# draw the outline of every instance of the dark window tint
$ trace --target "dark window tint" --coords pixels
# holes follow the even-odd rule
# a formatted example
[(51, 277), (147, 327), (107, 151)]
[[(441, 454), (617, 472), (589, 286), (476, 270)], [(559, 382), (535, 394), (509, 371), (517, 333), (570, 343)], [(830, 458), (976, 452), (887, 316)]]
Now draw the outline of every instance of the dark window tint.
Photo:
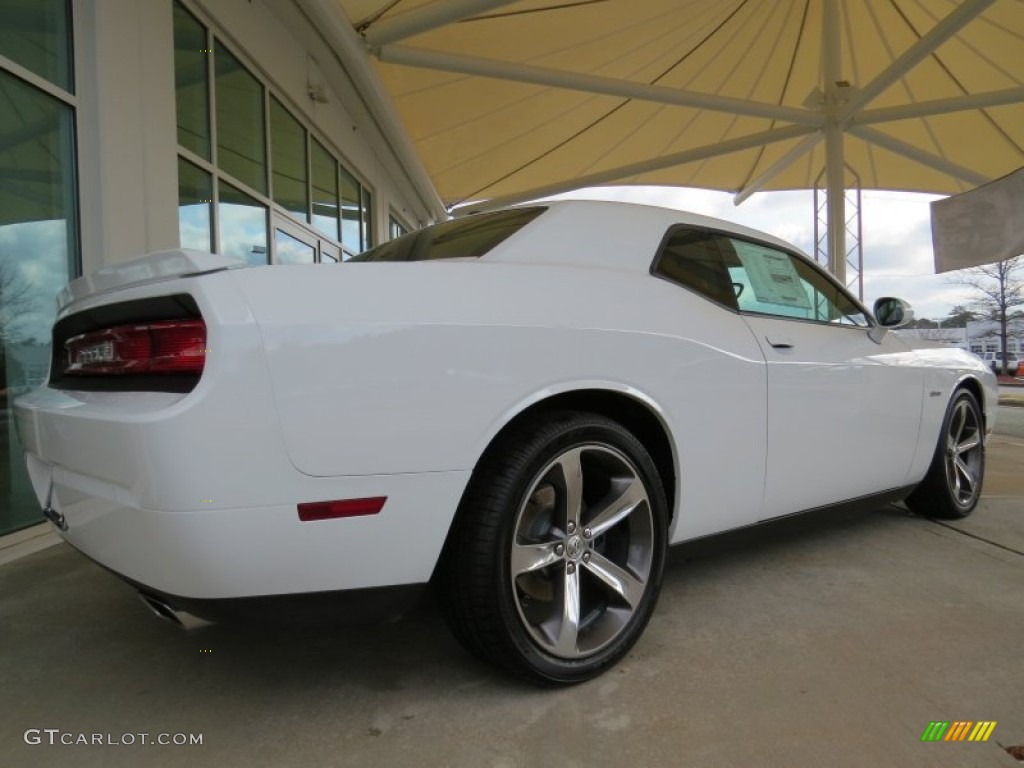
[(312, 196), (312, 213), (313, 225), (322, 233), (335, 240), (339, 239), (338, 166), (332, 155), (315, 139), (311, 140)]
[(677, 229), (670, 234), (655, 262), (653, 270), (654, 274), (669, 279), (730, 308), (736, 309), (735, 290), (724, 262), (719, 242), (723, 237), (714, 233), (689, 229)]
[(341, 186), (342, 227), (341, 243), (349, 252), (356, 253), (365, 250), (361, 220), (362, 222), (360, 185), (354, 176), (342, 166), (340, 170)]
[(71, 2), (67, 0), (1, 0), (0, 5), (0, 54), (8, 58), (67, 91), (73, 91)]
[(308, 171), (306, 151), (306, 133), (303, 127), (276, 98), (270, 97), (270, 124), (273, 200), (302, 221), (308, 221), (309, 196), (308, 187)]
[(481, 257), (530, 222), (546, 209), (541, 207), (535, 207), (480, 214), (465, 218), (446, 221), (387, 242), (350, 260), (353, 261), (418, 261), (462, 257)]
[(178, 144), (206, 159), (210, 159), (210, 125), (209, 102), (208, 49), (207, 30), (194, 17), (176, 2), (174, 8), (175, 83), (176, 87), (177, 134)]
[(218, 154), (218, 166), (252, 188), (262, 193), (267, 192), (266, 171), (266, 149), (264, 117), (264, 97), (262, 84), (218, 41), (215, 50), (216, 90), (216, 127)]

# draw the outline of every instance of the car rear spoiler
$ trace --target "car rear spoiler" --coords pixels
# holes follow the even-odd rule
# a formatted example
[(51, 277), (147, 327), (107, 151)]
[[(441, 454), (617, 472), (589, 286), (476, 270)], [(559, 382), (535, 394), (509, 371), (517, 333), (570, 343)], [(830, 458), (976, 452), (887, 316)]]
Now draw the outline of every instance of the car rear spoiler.
[(104, 267), (90, 274), (76, 279), (67, 285), (57, 297), (58, 311), (81, 299), (133, 286), (211, 273), (223, 270), (250, 266), (245, 262), (234, 258), (191, 250), (177, 249), (153, 253), (134, 260)]

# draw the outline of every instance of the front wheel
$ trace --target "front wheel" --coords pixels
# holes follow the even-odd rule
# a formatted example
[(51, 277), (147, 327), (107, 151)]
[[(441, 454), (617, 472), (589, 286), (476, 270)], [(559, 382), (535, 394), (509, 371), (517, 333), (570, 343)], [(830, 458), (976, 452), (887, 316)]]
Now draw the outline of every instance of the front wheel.
[(983, 482), (985, 462), (984, 439), (984, 421), (981, 409), (975, 397), (967, 390), (959, 390), (954, 396), (945, 415), (939, 440), (931, 465), (923, 481), (907, 499), (907, 506), (920, 515), (940, 519), (963, 519), (972, 512), (979, 500)]
[(491, 449), (478, 467), (457, 516), (439, 571), (440, 601), (456, 637), (480, 659), (533, 680), (546, 683), (573, 683), (592, 678), (620, 660), (642, 634), (656, 603), (665, 559), (667, 506), (657, 470), (643, 445), (618, 423), (592, 413), (543, 413), (514, 428)]

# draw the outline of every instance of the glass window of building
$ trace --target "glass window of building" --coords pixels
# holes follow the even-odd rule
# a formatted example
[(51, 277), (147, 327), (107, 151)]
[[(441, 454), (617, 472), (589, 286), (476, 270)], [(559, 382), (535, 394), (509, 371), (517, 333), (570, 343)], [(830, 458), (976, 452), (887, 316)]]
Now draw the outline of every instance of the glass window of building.
[(394, 215), (389, 215), (388, 238), (389, 240), (398, 238), (407, 233), (408, 231), (407, 227), (400, 222)]
[(359, 251), (365, 250), (373, 247), (374, 243), (373, 230), (374, 232), (373, 217), (373, 200), (370, 191), (363, 186), (361, 189), (361, 211), (362, 215), (361, 228), (361, 239)]
[(306, 148), (306, 132), (303, 127), (276, 98), (272, 97), (270, 109), (271, 156), (273, 200), (302, 221), (308, 221), (309, 197), (309, 187)]
[(342, 166), (340, 170), (342, 219), (342, 245), (349, 255), (357, 254), (373, 246), (373, 216), (372, 211), (373, 201), (371, 192), (358, 181), (354, 175)]
[(218, 40), (215, 44), (215, 83), (217, 162), (218, 167), (258, 192), (267, 194), (266, 163), (266, 142), (264, 116), (264, 92), (261, 83)]
[(213, 250), (212, 235), (212, 179), (211, 175), (179, 156), (178, 164), (179, 184), (179, 233), (181, 247), (207, 251)]
[(219, 253), (246, 261), (254, 265), (268, 264), (267, 219), (267, 208), (257, 200), (225, 182), (220, 182), (218, 186), (219, 194), (218, 216), (219, 224)]
[(343, 167), (340, 169), (341, 191), (342, 227), (342, 244), (346, 250), (352, 253), (357, 253), (363, 250), (362, 243), (361, 187), (353, 175)]
[(311, 146), (312, 194), (312, 223), (318, 231), (336, 241), (340, 240), (339, 235), (338, 170), (338, 164), (330, 153), (317, 141), (313, 138)]
[(70, 0), (1, 0), (0, 5), (0, 54), (69, 93), (74, 92), (73, 79), (71, 19)]
[(209, 94), (208, 42), (206, 29), (187, 11), (177, 2), (174, 6), (174, 29), (177, 135), (179, 145), (205, 159), (210, 159), (211, 152)]
[[(0, 535), (43, 521), (26, 471), (24, 453), (15, 433), (11, 405), (14, 398), (45, 381), (50, 359), (50, 335), (56, 309), (56, 295), (77, 271), (79, 249), (75, 155), (75, 124), (70, 91), (71, 22), (66, 3), (0, 0), (0, 15), (5, 20), (0, 33), (0, 193)], [(44, 91), (16, 76), (9, 61), (54, 84)]]
[(275, 247), (276, 263), (283, 264), (313, 264), (316, 259), (316, 248), (305, 242), (279, 229), (275, 229)]
[(182, 247), (208, 249), (259, 264), (305, 262), (311, 250), (315, 261), (346, 259), (372, 246), (374, 240), (373, 193), (340, 162), (325, 140), (318, 139), (300, 112), (293, 109), (218, 39), (200, 11), (187, 2), (175, 0), (174, 15), (176, 96), (179, 157), (179, 234)]

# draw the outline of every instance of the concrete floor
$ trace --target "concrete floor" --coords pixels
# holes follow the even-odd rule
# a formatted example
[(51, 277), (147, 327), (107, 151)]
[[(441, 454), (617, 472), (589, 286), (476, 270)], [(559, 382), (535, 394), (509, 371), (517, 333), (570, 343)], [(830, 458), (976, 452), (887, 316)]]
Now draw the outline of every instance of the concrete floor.
[[(644, 637), (623, 663), (598, 680), (571, 689), (540, 691), (495, 674), (461, 651), (429, 603), (396, 624), (358, 629), (288, 630), (212, 626), (186, 634), (152, 617), (126, 586), (65, 546), (51, 547), (0, 568), (0, 766), (235, 766), (558, 766), (1019, 766), (1001, 747), (1024, 743), (1024, 438), (998, 434), (991, 443), (985, 498), (969, 521), (947, 525), (912, 517), (901, 507), (885, 507), (867, 515), (819, 517), (717, 542), (718, 546), (673, 550), (659, 607)], [(120, 742), (167, 733), (202, 734), (202, 746), (127, 745), (56, 745), (24, 743), (27, 729), (59, 729), (66, 739), (96, 733)], [(920, 743), (920, 737), (931, 720), (994, 720), (999, 722), (987, 743)]]

